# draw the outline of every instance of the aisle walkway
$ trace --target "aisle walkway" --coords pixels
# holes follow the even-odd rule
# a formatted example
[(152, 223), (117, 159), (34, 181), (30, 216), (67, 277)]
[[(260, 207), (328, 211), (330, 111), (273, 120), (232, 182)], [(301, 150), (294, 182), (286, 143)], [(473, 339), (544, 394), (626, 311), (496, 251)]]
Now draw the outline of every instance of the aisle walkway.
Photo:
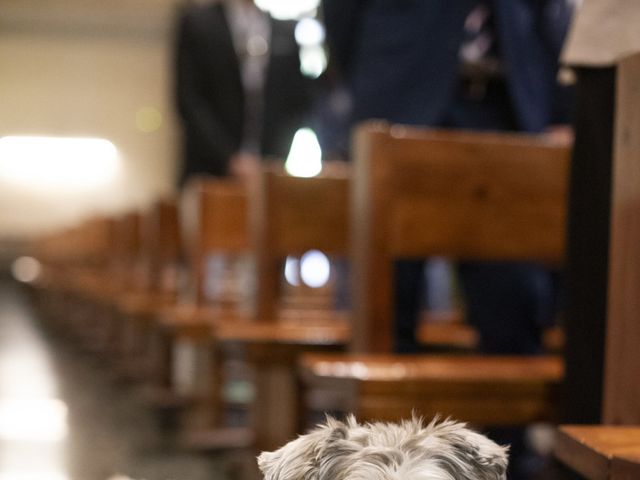
[(169, 443), (149, 411), (135, 401), (132, 392), (107, 380), (106, 370), (64, 342), (47, 338), (38, 327), (35, 317), (22, 291), (12, 283), (0, 280), (0, 480), (105, 480), (116, 473), (147, 480), (242, 480), (251, 469), (252, 456), (246, 452), (211, 455), (194, 455), (179, 451)]

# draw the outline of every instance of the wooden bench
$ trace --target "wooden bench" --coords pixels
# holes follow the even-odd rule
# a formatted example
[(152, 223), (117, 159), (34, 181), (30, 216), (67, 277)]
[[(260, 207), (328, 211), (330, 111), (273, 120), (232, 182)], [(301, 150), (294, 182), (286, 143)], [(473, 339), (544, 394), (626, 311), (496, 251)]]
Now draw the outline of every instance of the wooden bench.
[(136, 267), (140, 255), (141, 241), (141, 215), (139, 211), (133, 210), (116, 216), (114, 222), (113, 242), (110, 265), (108, 266), (109, 280), (104, 286), (95, 299), (100, 305), (104, 313), (106, 334), (105, 347), (113, 364), (115, 359), (119, 359), (121, 354), (123, 341), (122, 336), (124, 329), (121, 323), (122, 319), (118, 307), (118, 301), (122, 294), (126, 294), (136, 289), (138, 282), (136, 278), (138, 271)]
[(94, 300), (102, 285), (108, 279), (107, 270), (112, 243), (113, 225), (112, 219), (102, 216), (97, 216), (88, 219), (74, 226), (48, 235), (40, 242), (35, 255), (41, 259), (43, 271), (37, 284), (44, 302), (45, 316), (64, 334), (72, 337), (83, 346), (93, 348), (101, 323), (96, 313)]
[[(199, 178), (191, 181), (183, 194), (180, 211), (180, 218), (186, 270), (185, 281), (177, 302), (173, 306), (166, 308), (158, 315), (155, 342), (155, 386), (147, 394), (155, 404), (172, 408), (183, 407), (183, 423), (186, 430), (183, 440), (187, 446), (199, 448), (218, 448), (245, 447), (253, 441), (253, 435), (245, 429), (226, 428), (224, 418), (222, 366), (223, 360), (213, 334), (214, 326), (219, 323), (249, 319), (249, 312), (243, 290), (249, 288), (239, 276), (249, 261), (248, 194), (247, 186), (235, 180), (206, 178)], [(185, 372), (176, 371), (182, 346), (198, 357), (193, 364), (197, 371), (185, 378)]]
[(640, 427), (634, 426), (587, 426), (567, 425), (559, 428), (554, 452), (556, 457), (567, 466), (588, 480), (634, 480), (640, 478)]
[(122, 226), (133, 230), (123, 232), (123, 246), (138, 246), (133, 256), (127, 255), (121, 261), (128, 256), (131, 263), (117, 267), (123, 273), (122, 282), (115, 301), (120, 330), (118, 338), (118, 364), (124, 377), (137, 380), (146, 381), (153, 372), (152, 355), (152, 338), (156, 317), (166, 309), (175, 304), (178, 287), (182, 249), (177, 206), (174, 199), (159, 199), (138, 217), (138, 221), (134, 223), (135, 217), (124, 219), (131, 222)]
[[(608, 290), (599, 293), (608, 299), (604, 371), (604, 383), (601, 389), (598, 381), (585, 374), (596, 398), (602, 395), (602, 421), (606, 425), (588, 426), (565, 425), (559, 428), (555, 454), (560, 461), (589, 480), (630, 480), (640, 478), (640, 389), (638, 379), (640, 375), (640, 325), (637, 318), (640, 258), (640, 251), (637, 240), (640, 230), (639, 190), (638, 150), (640, 146), (640, 117), (638, 113), (640, 93), (637, 87), (640, 80), (640, 53), (620, 60), (616, 68), (616, 100), (612, 187)], [(579, 357), (569, 358), (575, 368), (566, 374), (577, 376), (576, 368), (585, 368)], [(567, 333), (576, 333), (577, 325)], [(584, 389), (574, 389), (576, 394)], [(595, 372), (589, 372), (596, 378)], [(579, 387), (585, 386), (578, 382)]]
[(389, 354), (315, 355), (307, 354), (301, 360), (302, 380), (333, 398), (342, 398), (345, 403), (342, 407), (353, 413), (359, 418), (369, 420), (395, 421), (410, 417), (414, 410), (430, 418), (440, 413), (480, 425), (520, 425), (536, 421), (557, 419), (553, 403), (558, 393), (558, 380), (563, 376), (563, 362), (559, 357), (543, 356), (536, 358), (506, 357), (480, 357), (473, 355), (422, 355), (400, 356)]
[(256, 377), (256, 399), (252, 416), (256, 437), (256, 446), (261, 449), (275, 448), (291, 438), (302, 429), (299, 392), (295, 366), (299, 353), (307, 351), (324, 351), (342, 349), (349, 339), (350, 331), (346, 312), (335, 311), (331, 295), (318, 297), (311, 289), (301, 286), (302, 293), (294, 293), (295, 299), (287, 298), (288, 292), (283, 287), (284, 259), (289, 256), (299, 256), (310, 250), (319, 250), (330, 257), (345, 255), (348, 243), (347, 214), (349, 183), (347, 175), (341, 172), (313, 178), (297, 178), (286, 175), (278, 169), (268, 168), (262, 172), (259, 186), (252, 199), (252, 234), (257, 266), (257, 300), (252, 322), (220, 322), (215, 329), (215, 339), (227, 345), (243, 345), (247, 350)]
[[(512, 134), (432, 131), (420, 131), (402, 126), (372, 123), (360, 126), (355, 135), (355, 160), (352, 229), (352, 256), (354, 272), (354, 300), (352, 352), (381, 354), (377, 356), (305, 356), (301, 362), (301, 374), (310, 392), (328, 388), (341, 389), (365, 420), (401, 418), (408, 415), (412, 406), (427, 408), (426, 414), (432, 414), (434, 405), (445, 415), (455, 412), (478, 423), (523, 424), (544, 419), (554, 419), (554, 393), (563, 378), (562, 361), (555, 357), (531, 358), (443, 357), (402, 358), (388, 355), (392, 346), (392, 260), (399, 258), (418, 258), (438, 255), (459, 259), (510, 260), (535, 260), (558, 265), (563, 258), (569, 147), (550, 144), (536, 137)], [(476, 362), (484, 368), (482, 376), (467, 375)], [(344, 388), (350, 375), (358, 388), (349, 392)], [(515, 412), (504, 408), (511, 403), (529, 406)], [(444, 388), (443, 370), (450, 376), (451, 391)], [(376, 372), (375, 377), (358, 376), (358, 372)], [(481, 399), (485, 402), (481, 410), (474, 408)], [(390, 413), (388, 405), (403, 405)], [(501, 395), (490, 394), (501, 389), (505, 392)]]
[[(438, 350), (451, 350), (472, 352), (478, 349), (480, 340), (478, 330), (464, 320), (464, 312), (454, 309), (442, 311), (424, 311), (418, 326), (416, 335), (419, 343), (423, 346)], [(565, 334), (562, 325), (555, 325), (544, 329), (542, 343), (546, 352), (559, 354), (564, 350)]]

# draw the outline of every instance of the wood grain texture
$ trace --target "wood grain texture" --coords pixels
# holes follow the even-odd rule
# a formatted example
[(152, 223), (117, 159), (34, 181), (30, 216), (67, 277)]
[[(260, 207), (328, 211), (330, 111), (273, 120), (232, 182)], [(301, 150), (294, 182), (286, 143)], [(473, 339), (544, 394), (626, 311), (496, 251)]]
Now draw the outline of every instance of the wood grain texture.
[[(557, 458), (569, 467), (589, 480), (595, 480), (624, 479), (627, 474), (632, 471), (638, 472), (640, 467), (640, 427), (600, 426), (560, 426), (554, 453)], [(616, 475), (613, 475), (613, 464), (616, 458)], [(630, 479), (640, 477), (626, 477)]]
[(640, 95), (640, 54), (622, 61), (618, 68), (616, 117), (612, 195), (612, 211), (609, 286), (603, 418), (605, 423), (616, 424), (640, 424), (640, 323), (637, 316), (640, 311), (640, 182)]
[(625, 458), (624, 456), (619, 458), (615, 457), (612, 461), (610, 478), (613, 480), (636, 480), (640, 478), (640, 457), (632, 458)]
[(230, 255), (239, 255), (248, 254), (250, 247), (248, 193), (247, 187), (239, 181), (227, 179), (203, 178), (196, 178), (188, 184), (181, 200), (180, 218), (185, 252), (191, 274), (191, 296), (196, 304), (201, 305), (205, 303), (204, 287), (205, 279), (205, 262), (208, 256), (215, 253)]
[(219, 323), (215, 328), (215, 335), (217, 340), (222, 341), (249, 343), (296, 345), (345, 345), (350, 339), (350, 328), (344, 317), (338, 315), (330, 316), (325, 314), (325, 318), (308, 318), (307, 312), (302, 312), (298, 320), (282, 320), (275, 322), (249, 322), (235, 321)]
[(347, 174), (343, 172), (335, 172), (328, 176), (309, 178), (292, 177), (275, 168), (268, 168), (262, 172), (258, 188), (252, 199), (251, 219), (253, 244), (256, 252), (257, 270), (257, 289), (256, 316), (261, 321), (275, 321), (278, 315), (278, 304), (284, 260), (288, 255), (297, 256), (313, 249), (319, 250), (329, 255), (345, 255), (348, 248), (348, 209), (349, 181)]
[(362, 420), (383, 420), (394, 421), (410, 417), (413, 410), (427, 418), (439, 414), (478, 424), (503, 425), (519, 425), (542, 420), (552, 420), (557, 415), (554, 406), (558, 388), (563, 376), (563, 363), (559, 357), (492, 357), (432, 355), (426, 356), (399, 356), (381, 354), (357, 355), (315, 354), (302, 357), (300, 363), (302, 377), (311, 387), (332, 390), (352, 390), (351, 409)]
[(436, 255), (468, 260), (527, 260), (560, 264), (564, 256), (566, 209), (570, 147), (553, 144), (541, 138), (527, 135), (420, 130), (380, 123), (366, 123), (357, 129), (354, 139), (355, 165), (352, 210), (352, 241), (354, 308), (354, 327), (358, 334), (354, 336), (353, 351), (390, 352), (392, 343), (392, 260), (402, 258), (423, 258)]

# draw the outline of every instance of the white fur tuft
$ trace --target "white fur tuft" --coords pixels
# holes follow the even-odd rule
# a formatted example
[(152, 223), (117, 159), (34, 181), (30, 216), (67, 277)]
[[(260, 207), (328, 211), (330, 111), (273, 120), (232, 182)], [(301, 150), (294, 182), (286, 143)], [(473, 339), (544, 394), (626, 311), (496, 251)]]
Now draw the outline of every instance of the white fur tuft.
[(422, 419), (414, 415), (412, 419), (396, 423), (376, 423), (358, 424), (352, 415), (343, 422), (329, 417), (325, 424), (287, 444), (275, 452), (263, 452), (257, 460), (266, 480), (506, 480), (507, 448), (499, 446), (488, 438), (467, 428), (465, 424), (448, 419), (443, 421), (435, 419), (426, 426)]

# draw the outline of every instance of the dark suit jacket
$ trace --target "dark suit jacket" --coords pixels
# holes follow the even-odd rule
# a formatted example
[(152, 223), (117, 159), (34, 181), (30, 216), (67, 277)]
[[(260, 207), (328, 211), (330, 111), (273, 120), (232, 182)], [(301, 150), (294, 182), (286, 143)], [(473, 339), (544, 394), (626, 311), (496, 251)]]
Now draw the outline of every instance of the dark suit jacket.
[[(222, 3), (186, 6), (179, 16), (176, 40), (175, 65), (175, 98), (183, 126), (184, 144), (181, 184), (193, 174), (203, 173), (226, 175), (230, 156), (238, 150), (242, 140), (245, 99), (238, 60), (233, 45), (230, 29)], [(265, 156), (285, 157), (295, 130), (302, 124), (311, 101), (310, 81), (301, 75), (298, 47), (294, 39), (294, 23), (271, 20), (270, 58), (265, 80), (262, 142), (261, 153)]]
[[(354, 91), (354, 121), (375, 117), (408, 124), (437, 125), (451, 101), (456, 85), (459, 48), (462, 40), (464, 20), (474, 4), (474, 0), (323, 0), (323, 8), (332, 58), (337, 61)], [(496, 17), (496, 26), (505, 64), (508, 87), (520, 128), (526, 131), (538, 131), (556, 120), (556, 101), (558, 90), (556, 81), (557, 61), (570, 16), (566, 0), (489, 0)]]

